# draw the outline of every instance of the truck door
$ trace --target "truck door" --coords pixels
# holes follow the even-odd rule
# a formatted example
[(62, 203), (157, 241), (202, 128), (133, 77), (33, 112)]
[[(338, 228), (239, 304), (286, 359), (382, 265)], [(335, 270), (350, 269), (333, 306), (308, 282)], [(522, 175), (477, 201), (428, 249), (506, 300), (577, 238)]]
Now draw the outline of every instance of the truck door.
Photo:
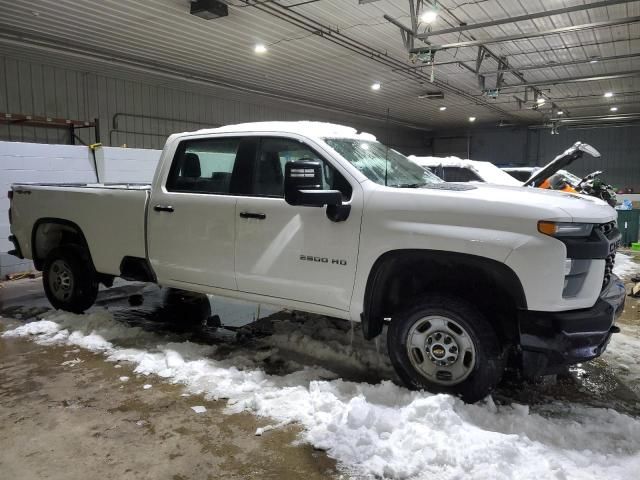
[[(262, 137), (253, 168), (251, 183), (251, 195), (239, 196), (236, 206), (236, 277), (239, 290), (272, 297), (301, 301), (345, 310), (349, 309), (354, 282), (363, 203), (362, 190), (355, 180), (348, 181), (346, 177), (307, 144), (291, 138), (277, 137)], [(284, 200), (283, 175), (285, 162), (305, 158), (323, 162), (325, 188), (340, 190), (352, 206), (348, 220), (341, 222), (335, 222), (326, 217), (326, 208), (295, 206), (288, 205)]]
[(242, 157), (255, 158), (256, 139), (243, 139), (239, 137), (217, 137), (213, 138), (183, 140), (178, 146), (165, 182), (159, 182), (151, 195), (148, 216), (148, 234), (149, 258), (160, 283), (175, 286), (186, 284), (236, 290), (234, 259), (237, 193), (242, 191), (242, 179), (246, 174)]

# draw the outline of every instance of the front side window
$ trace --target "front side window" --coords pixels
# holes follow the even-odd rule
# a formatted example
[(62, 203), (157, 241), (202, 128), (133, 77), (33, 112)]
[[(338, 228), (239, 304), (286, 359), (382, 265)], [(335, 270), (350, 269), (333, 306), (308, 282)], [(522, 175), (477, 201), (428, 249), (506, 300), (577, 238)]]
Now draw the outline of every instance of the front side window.
[(393, 187), (406, 188), (414, 188), (443, 181), (430, 172), (424, 169), (393, 149), (387, 147), (376, 141), (338, 138), (325, 138), (325, 142), (359, 170), (369, 179), (379, 184)]
[(296, 140), (283, 138), (263, 138), (256, 162), (254, 177), (254, 186), (253, 190), (256, 195), (280, 197), (284, 196), (284, 168), (287, 162), (305, 159), (319, 161), (323, 166), (323, 189), (341, 191), (345, 200), (351, 198), (352, 187), (340, 173), (331, 165), (318, 155), (309, 147), (303, 143)]
[(180, 143), (172, 164), (166, 186), (168, 191), (182, 192), (230, 194), (231, 179), (236, 161), (236, 156), (240, 142), (240, 138), (213, 138), (209, 139), (188, 140)]

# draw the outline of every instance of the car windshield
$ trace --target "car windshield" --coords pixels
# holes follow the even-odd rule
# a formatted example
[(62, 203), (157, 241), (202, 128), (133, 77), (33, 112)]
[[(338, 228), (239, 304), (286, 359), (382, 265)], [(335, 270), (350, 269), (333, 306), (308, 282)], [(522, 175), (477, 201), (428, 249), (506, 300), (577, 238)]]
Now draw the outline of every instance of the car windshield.
[(338, 138), (326, 138), (325, 142), (335, 150), (365, 175), (369, 179), (378, 184), (401, 188), (417, 188), (428, 184), (443, 183), (441, 179), (432, 173), (424, 169), (393, 149), (387, 147), (376, 141)]

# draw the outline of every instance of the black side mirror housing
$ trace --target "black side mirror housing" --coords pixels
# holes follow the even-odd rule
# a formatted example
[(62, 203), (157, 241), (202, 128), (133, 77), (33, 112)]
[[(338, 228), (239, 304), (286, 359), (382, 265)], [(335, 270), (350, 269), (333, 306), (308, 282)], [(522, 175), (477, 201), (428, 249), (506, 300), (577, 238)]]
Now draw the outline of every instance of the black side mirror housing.
[(342, 205), (342, 195), (340, 191), (336, 190), (324, 190), (322, 179), (322, 164), (318, 161), (303, 159), (301, 160), (286, 162), (285, 169), (284, 187), (285, 201), (290, 205), (315, 207), (332, 206), (338, 206)]

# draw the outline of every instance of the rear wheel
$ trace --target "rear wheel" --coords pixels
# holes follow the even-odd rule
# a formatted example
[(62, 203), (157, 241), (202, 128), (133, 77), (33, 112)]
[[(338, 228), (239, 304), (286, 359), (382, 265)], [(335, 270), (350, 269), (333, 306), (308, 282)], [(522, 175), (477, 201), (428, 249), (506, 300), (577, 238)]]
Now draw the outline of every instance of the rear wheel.
[(43, 270), (43, 284), (46, 295), (49, 301), (54, 308), (76, 313), (82, 313), (93, 305), (96, 299), (98, 291), (98, 282), (96, 274), (88, 255), (80, 246), (66, 246), (53, 249), (46, 257)]
[(418, 304), (393, 318), (388, 330), (388, 349), (393, 364), (400, 378), (408, 387), (458, 395), (466, 402), (474, 402), (483, 398), (493, 390), (500, 380), (504, 371), (506, 361), (497, 336), (492, 326), (482, 314), (463, 300), (443, 295), (432, 295), (421, 300)]

